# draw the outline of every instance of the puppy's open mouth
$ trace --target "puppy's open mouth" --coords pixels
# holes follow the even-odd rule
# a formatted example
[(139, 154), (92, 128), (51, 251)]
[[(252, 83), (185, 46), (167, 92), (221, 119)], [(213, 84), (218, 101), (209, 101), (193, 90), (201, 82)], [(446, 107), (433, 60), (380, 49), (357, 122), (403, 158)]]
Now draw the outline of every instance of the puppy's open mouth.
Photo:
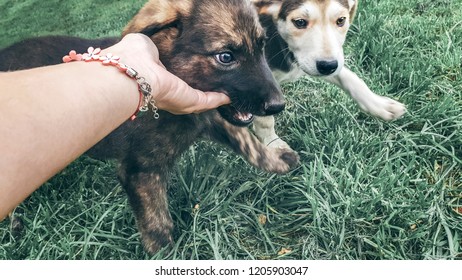
[(251, 124), (254, 119), (254, 117), (252, 113), (244, 111), (238, 109), (232, 105), (226, 105), (218, 108), (218, 110), (222, 117), (229, 122), (234, 125), (239, 126), (247, 126)]

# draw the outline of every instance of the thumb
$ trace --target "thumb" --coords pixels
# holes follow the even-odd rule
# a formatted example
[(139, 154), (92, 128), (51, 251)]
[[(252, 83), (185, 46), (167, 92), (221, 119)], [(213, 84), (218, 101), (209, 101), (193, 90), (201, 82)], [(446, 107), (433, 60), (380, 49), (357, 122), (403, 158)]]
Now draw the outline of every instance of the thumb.
[(205, 97), (205, 101), (204, 102), (197, 110), (198, 113), (212, 109), (217, 108), (217, 107), (231, 103), (231, 101), (229, 97), (223, 93), (215, 92), (204, 92)]
[(187, 105), (180, 109), (167, 110), (174, 114), (182, 114), (201, 113), (209, 110), (214, 109), (220, 106), (231, 103), (231, 101), (229, 97), (223, 93), (215, 92), (204, 92), (196, 89), (192, 89), (187, 96), (194, 96), (190, 99), (182, 99), (187, 101)]

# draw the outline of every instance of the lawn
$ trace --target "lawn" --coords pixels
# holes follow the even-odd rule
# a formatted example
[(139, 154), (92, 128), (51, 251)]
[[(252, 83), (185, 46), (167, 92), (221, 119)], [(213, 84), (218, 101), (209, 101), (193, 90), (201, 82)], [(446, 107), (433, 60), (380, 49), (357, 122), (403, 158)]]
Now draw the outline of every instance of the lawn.
[[(408, 113), (402, 118), (389, 124), (362, 113), (350, 98), (339, 89), (318, 80), (306, 78), (284, 86), (288, 108), (277, 118), (279, 134), (301, 155), (301, 166), (284, 176), (267, 174), (251, 167), (242, 159), (223, 147), (205, 142), (196, 143), (182, 158), (173, 173), (169, 192), (171, 212), (175, 223), (175, 244), (150, 257), (143, 250), (127, 199), (115, 175), (113, 162), (104, 162), (82, 157), (48, 182), (16, 209), (15, 216), (23, 221), (24, 228), (18, 232), (8, 219), (0, 223), (0, 259), (462, 259), (462, 0), (393, 0), (383, 1), (363, 0), (346, 44), (347, 65), (363, 79), (377, 93), (399, 100), (407, 105)], [(49, 34), (71, 34), (89, 38), (118, 35), (123, 27), (145, 1), (114, 1), (2, 0), (0, 4), (0, 48), (23, 38)]]

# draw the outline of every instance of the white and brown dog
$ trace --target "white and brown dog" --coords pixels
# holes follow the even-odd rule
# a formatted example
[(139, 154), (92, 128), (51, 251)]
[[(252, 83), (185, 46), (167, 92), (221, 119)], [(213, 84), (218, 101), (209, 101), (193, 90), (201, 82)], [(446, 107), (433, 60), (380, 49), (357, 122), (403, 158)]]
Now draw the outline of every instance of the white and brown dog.
[[(355, 15), (359, 0), (251, 0), (258, 11), (260, 20), (266, 31), (267, 39), (265, 50), (265, 55), (275, 77), (279, 83), (292, 81), (304, 75), (319, 77), (343, 89), (356, 101), (362, 110), (374, 116), (388, 121), (397, 119), (403, 115), (406, 110), (404, 105), (392, 99), (375, 94), (368, 87), (357, 75), (344, 66), (344, 60), (343, 45), (345, 41), (347, 32)], [(276, 135), (274, 127), (274, 116), (256, 118), (254, 125), (255, 134), (265, 144), (275, 147), (288, 147), (288, 145)]]

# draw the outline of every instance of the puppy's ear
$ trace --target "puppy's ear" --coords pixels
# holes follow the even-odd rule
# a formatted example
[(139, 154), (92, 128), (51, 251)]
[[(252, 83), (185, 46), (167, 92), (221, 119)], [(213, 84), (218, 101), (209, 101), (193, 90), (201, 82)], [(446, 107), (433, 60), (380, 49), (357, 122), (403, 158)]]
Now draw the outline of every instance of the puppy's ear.
[(348, 0), (349, 7), (350, 11), (350, 25), (353, 21), (357, 10), (358, 5), (358, 1), (360, 0)]
[(271, 15), (274, 17), (278, 15), (282, 2), (281, 0), (251, 0), (252, 3), (256, 8), (259, 15)]
[(173, 27), (176, 25), (180, 17), (188, 15), (191, 7), (192, 7), (192, 0), (176, 1), (178, 0), (159, 0), (155, 1), (151, 1), (147, 2), (128, 24), (124, 29), (122, 35), (123, 36), (129, 33), (142, 33), (148, 36), (151, 36), (160, 31), (166, 28)]

